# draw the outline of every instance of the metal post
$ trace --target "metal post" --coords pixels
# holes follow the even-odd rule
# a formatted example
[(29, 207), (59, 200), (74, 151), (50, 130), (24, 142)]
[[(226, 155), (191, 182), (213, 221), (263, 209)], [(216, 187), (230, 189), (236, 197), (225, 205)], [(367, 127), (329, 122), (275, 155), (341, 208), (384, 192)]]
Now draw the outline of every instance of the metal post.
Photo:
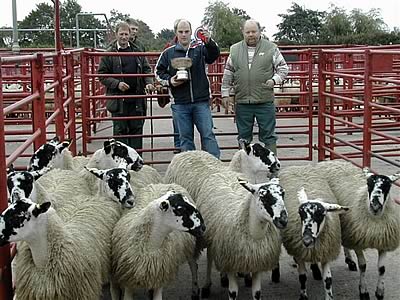
[(20, 52), (20, 48), (18, 40), (18, 30), (17, 19), (17, 15), (16, 0), (12, 0), (12, 7), (13, 25), (13, 38), (12, 51), (18, 53)]
[[(2, 89), (0, 88), (0, 155), (0, 212), (6, 209), (8, 204), (7, 201), (7, 185), (6, 164), (5, 141), (5, 135), (3, 105), (3, 98)], [(9, 245), (5, 245), (7, 246), (0, 247), (0, 299), (6, 300), (10, 300), (13, 298), (11, 274), (11, 266), (10, 249)], [(1, 61), (0, 59), (0, 86), (2, 86)]]

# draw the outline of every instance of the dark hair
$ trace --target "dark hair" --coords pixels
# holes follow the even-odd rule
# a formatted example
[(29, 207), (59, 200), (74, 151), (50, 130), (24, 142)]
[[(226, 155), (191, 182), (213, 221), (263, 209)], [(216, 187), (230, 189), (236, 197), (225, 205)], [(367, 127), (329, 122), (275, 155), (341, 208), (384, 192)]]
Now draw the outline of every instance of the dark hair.
[(138, 21), (134, 20), (136, 19), (131, 18), (127, 18), (125, 21), (128, 25), (131, 25), (139, 27), (139, 25)]
[(179, 23), (183, 21), (188, 23), (191, 31), (192, 31), (192, 27), (190, 22), (188, 20), (184, 19), (177, 19), (174, 23), (174, 30), (175, 34), (177, 32), (177, 28), (179, 24)]

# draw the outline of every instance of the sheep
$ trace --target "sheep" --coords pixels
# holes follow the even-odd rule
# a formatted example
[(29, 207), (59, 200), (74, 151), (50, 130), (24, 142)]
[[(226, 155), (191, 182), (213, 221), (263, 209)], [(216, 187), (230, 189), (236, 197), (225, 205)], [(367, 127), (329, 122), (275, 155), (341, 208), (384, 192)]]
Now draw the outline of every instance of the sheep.
[(163, 183), (163, 178), (156, 169), (153, 168), (147, 165), (144, 165), (142, 169), (138, 171), (130, 171), (130, 175), (131, 177), (130, 181), (132, 188), (136, 191), (150, 184)]
[(81, 171), (84, 166), (106, 169), (119, 166), (122, 162), (126, 162), (127, 168), (138, 171), (143, 167), (143, 160), (137, 152), (132, 148), (120, 142), (113, 139), (104, 142), (103, 148), (96, 151), (90, 158), (84, 157), (73, 157), (71, 153), (68, 149), (71, 141), (60, 142), (58, 137), (55, 137), (47, 143), (41, 146), (31, 157), (28, 166), (28, 171), (36, 171), (46, 167), (51, 167), (61, 169)]
[(366, 263), (363, 250), (370, 248), (378, 250), (378, 267), (379, 275), (375, 295), (379, 299), (384, 299), (384, 289), (385, 259), (388, 251), (393, 251), (399, 247), (400, 239), (400, 209), (392, 200), (390, 194), (391, 184), (400, 178), (400, 172), (389, 176), (381, 175), (375, 175), (366, 168), (362, 171), (351, 163), (338, 160), (333, 161), (323, 162), (317, 165), (319, 173), (326, 179), (336, 197), (339, 204), (349, 206), (353, 208), (348, 214), (342, 215), (340, 219), (342, 231), (342, 245), (346, 248), (355, 250), (357, 256), (360, 275), (359, 287), (360, 299), (369, 299), (369, 294), (365, 279)]
[(226, 170), (230, 170), (243, 173), (246, 178), (255, 184), (258, 171), (265, 173), (265, 180), (267, 177), (267, 171), (276, 174), (280, 167), (280, 163), (275, 154), (258, 143), (252, 144), (242, 140), (240, 143), (242, 149), (236, 152), (228, 167), (220, 161), (205, 151), (187, 151), (174, 156), (167, 169), (164, 179), (165, 183), (176, 183), (181, 185), (186, 188), (196, 203), (203, 180), (213, 174)]
[(253, 277), (252, 288), (253, 299), (260, 299), (261, 294), (261, 272), (269, 270), (275, 267), (281, 252), (281, 242), (279, 230), (287, 225), (287, 213), (283, 199), (284, 191), (279, 184), (279, 179), (275, 178), (265, 183), (253, 184), (240, 180), (240, 185), (235, 182), (239, 173), (228, 171), (213, 174), (205, 178), (196, 203), (207, 225), (207, 230), (204, 236), (207, 248), (207, 258), (208, 258), (206, 283), (202, 290), (202, 297), (206, 298), (210, 295), (211, 278), (211, 265), (213, 260), (218, 271), (228, 273), (229, 283), (229, 299), (236, 299), (238, 292), (238, 287), (236, 277), (236, 272), (252, 272)]
[(56, 211), (51, 206), (50, 201), (39, 204), (33, 202), (29, 199), (23, 198), (19, 199), (10, 205), (0, 216), (0, 246), (11, 242), (24, 241), (19, 243), (16, 259), (16, 299), (37, 299), (46, 300), (63, 299), (67, 300), (84, 299), (90, 300), (99, 299), (102, 292), (102, 284), (108, 282), (110, 271), (111, 236), (113, 228), (119, 217), (119, 206), (104, 198), (99, 198), (94, 201), (86, 201), (85, 197), (76, 196), (82, 201), (69, 202), (61, 209)]
[[(112, 238), (112, 276), (117, 285), (125, 289), (125, 299), (132, 299), (134, 289), (141, 288), (154, 289), (153, 300), (162, 299), (162, 287), (174, 279), (181, 264), (188, 260), (192, 271), (193, 281), (192, 299), (198, 299), (199, 293), (197, 283), (197, 267), (195, 259), (199, 254), (195, 246), (195, 241), (191, 236), (178, 231), (185, 231), (197, 237), (203, 234), (205, 226), (201, 215), (193, 204), (186, 190), (175, 184), (150, 184), (139, 191), (137, 199), (137, 205), (123, 216), (115, 226)], [(117, 297), (117, 293), (114, 289), (112, 297)]]
[(333, 299), (332, 284), (332, 280), (330, 268), (330, 262), (334, 261), (340, 253), (341, 243), (341, 232), (339, 216), (337, 215), (347, 211), (348, 207), (338, 205), (335, 197), (328, 184), (310, 164), (305, 166), (294, 166), (288, 167), (280, 172), (280, 180), (281, 184), (285, 189), (285, 202), (288, 212), (288, 226), (282, 230), (282, 242), (288, 254), (293, 256), (298, 265), (299, 280), (301, 286), (300, 299), (308, 299), (306, 287), (306, 276), (305, 263), (310, 262), (316, 264), (320, 262), (322, 266), (325, 292), (325, 300)]

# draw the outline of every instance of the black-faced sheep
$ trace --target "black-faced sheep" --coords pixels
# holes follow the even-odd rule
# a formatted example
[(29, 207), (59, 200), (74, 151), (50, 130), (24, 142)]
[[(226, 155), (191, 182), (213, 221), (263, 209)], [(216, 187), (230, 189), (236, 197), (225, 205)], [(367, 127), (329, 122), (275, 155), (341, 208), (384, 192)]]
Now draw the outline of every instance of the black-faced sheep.
[(258, 180), (255, 179), (260, 172), (264, 173), (263, 181), (267, 180), (269, 173), (277, 174), (281, 164), (275, 154), (258, 143), (252, 144), (242, 141), (241, 143), (242, 149), (236, 152), (232, 160), (229, 165), (229, 167), (210, 154), (204, 151), (190, 151), (181, 153), (175, 156), (169, 165), (164, 178), (165, 183), (176, 183), (186, 188), (192, 197), (195, 202), (204, 179), (215, 173), (229, 170), (242, 173), (244, 174), (241, 176), (254, 183)]
[(358, 259), (358, 263), (360, 274), (360, 281), (359, 285), (360, 299), (369, 299), (369, 294), (365, 279), (366, 265), (366, 260), (362, 251), (369, 248), (377, 250), (379, 255), (378, 262), (379, 277), (376, 289), (375, 294), (378, 299), (384, 299), (384, 289), (385, 259), (388, 251), (393, 251), (399, 247), (400, 241), (400, 207), (392, 201), (390, 194), (391, 184), (400, 178), (400, 172), (389, 176), (372, 174), (367, 168), (362, 171), (351, 163), (339, 160), (334, 161), (324, 162), (318, 164), (319, 173), (327, 180), (339, 204), (348, 206), (352, 208), (349, 213), (341, 215), (340, 219), (342, 231), (342, 243), (344, 247), (355, 250)]
[(81, 197), (81, 201), (67, 202), (62, 209), (56, 211), (50, 207), (50, 201), (39, 205), (26, 198), (19, 199), (8, 207), (0, 216), (0, 246), (10, 242), (25, 241), (19, 243), (16, 259), (16, 299), (37, 299), (46, 300), (63, 299), (68, 300), (85, 299), (89, 300), (98, 299), (102, 292), (102, 284), (108, 282), (110, 271), (111, 235), (114, 226), (119, 216), (119, 206), (106, 199), (96, 199), (96, 201), (85, 201), (85, 197)]
[[(162, 288), (175, 279), (179, 266), (185, 262), (194, 263), (198, 251), (194, 238), (182, 231), (188, 232), (197, 237), (203, 234), (205, 226), (201, 215), (192, 202), (186, 190), (176, 184), (152, 184), (138, 191), (137, 204), (134, 208), (126, 212), (115, 227), (112, 240), (113, 279), (119, 286), (125, 290), (125, 299), (132, 299), (134, 290), (139, 288), (154, 289), (153, 300), (162, 299)], [(197, 268), (193, 269), (191, 265), (193, 280), (192, 298), (198, 299)], [(118, 295), (115, 290), (112, 295)]]
[[(339, 216), (333, 213), (341, 213), (349, 209), (338, 205), (335, 197), (328, 184), (310, 164), (305, 166), (290, 166), (280, 172), (280, 181), (286, 192), (285, 197), (285, 202), (289, 216), (288, 226), (282, 230), (282, 242), (289, 255), (293, 256), (298, 265), (299, 278), (301, 287), (300, 299), (307, 299), (305, 262), (309, 262), (314, 264), (321, 263), (323, 271), (322, 276), (324, 280), (325, 295), (325, 299), (333, 299), (332, 286), (332, 278), (330, 268), (330, 263), (336, 259), (340, 253), (341, 243), (341, 232)], [(308, 197), (304, 191), (304, 188), (307, 191)]]
[(228, 273), (229, 283), (229, 299), (237, 299), (238, 287), (236, 276), (236, 272), (252, 272), (253, 277), (252, 290), (253, 299), (260, 299), (261, 287), (261, 272), (271, 270), (278, 262), (281, 251), (281, 240), (279, 230), (287, 225), (287, 215), (283, 198), (285, 192), (279, 184), (279, 179), (275, 178), (265, 183), (253, 184), (243, 181), (239, 182), (242, 186), (235, 183), (238, 173), (228, 171), (214, 174), (205, 178), (196, 203), (207, 225), (207, 230), (205, 236), (208, 261), (207, 280), (202, 292), (202, 297), (209, 297), (211, 282), (210, 278), (211, 270), (211, 262), (214, 261), (217, 270)]
[(59, 169), (81, 171), (85, 165), (90, 168), (94, 167), (102, 169), (107, 169), (120, 166), (122, 162), (126, 163), (127, 169), (131, 169), (137, 171), (141, 169), (143, 165), (143, 160), (137, 152), (132, 148), (120, 142), (113, 139), (104, 142), (103, 148), (98, 150), (90, 157), (81, 157), (79, 156), (73, 157), (68, 148), (71, 142), (69, 141), (60, 142), (57, 136), (47, 143), (41, 146), (32, 156), (28, 165), (28, 171), (36, 171), (46, 167), (49, 167)]

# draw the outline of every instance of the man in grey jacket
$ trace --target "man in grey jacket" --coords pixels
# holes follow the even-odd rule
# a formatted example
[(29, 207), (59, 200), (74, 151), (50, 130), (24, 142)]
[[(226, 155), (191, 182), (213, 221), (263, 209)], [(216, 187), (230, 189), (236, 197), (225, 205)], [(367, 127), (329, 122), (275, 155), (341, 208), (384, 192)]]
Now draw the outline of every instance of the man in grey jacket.
[(228, 97), (233, 94), (236, 105), (236, 124), (238, 132), (238, 139), (244, 139), (250, 142), (253, 137), (253, 132), (254, 120), (257, 121), (259, 129), (259, 139), (268, 148), (276, 153), (276, 141), (275, 128), (276, 124), (274, 98), (274, 86), (283, 82), (288, 73), (288, 67), (284, 59), (277, 46), (273, 43), (265, 39), (261, 38), (261, 31), (260, 24), (254, 20), (248, 20), (244, 22), (243, 31), (244, 40), (231, 46), (229, 55), (224, 72), (221, 90), (224, 105), (227, 105), (233, 97)]
[[(111, 112), (113, 117), (146, 116), (146, 103), (144, 98), (125, 98), (124, 95), (145, 95), (145, 88), (153, 91), (152, 78), (148, 77), (99, 77), (100, 82), (105, 86), (107, 95), (121, 95), (120, 99), (108, 99), (106, 105), (107, 109)], [(152, 72), (146, 58), (142, 56), (106, 56), (102, 57), (98, 70), (98, 74), (151, 74)], [(132, 137), (132, 135), (143, 135), (143, 130), (144, 120), (117, 120), (113, 120), (113, 134), (116, 139), (136, 149), (143, 149), (143, 144), (142, 137)], [(137, 51), (129, 40), (131, 36), (129, 24), (122, 22), (116, 26), (116, 40), (108, 47), (107, 52), (114, 52), (127, 53)]]

